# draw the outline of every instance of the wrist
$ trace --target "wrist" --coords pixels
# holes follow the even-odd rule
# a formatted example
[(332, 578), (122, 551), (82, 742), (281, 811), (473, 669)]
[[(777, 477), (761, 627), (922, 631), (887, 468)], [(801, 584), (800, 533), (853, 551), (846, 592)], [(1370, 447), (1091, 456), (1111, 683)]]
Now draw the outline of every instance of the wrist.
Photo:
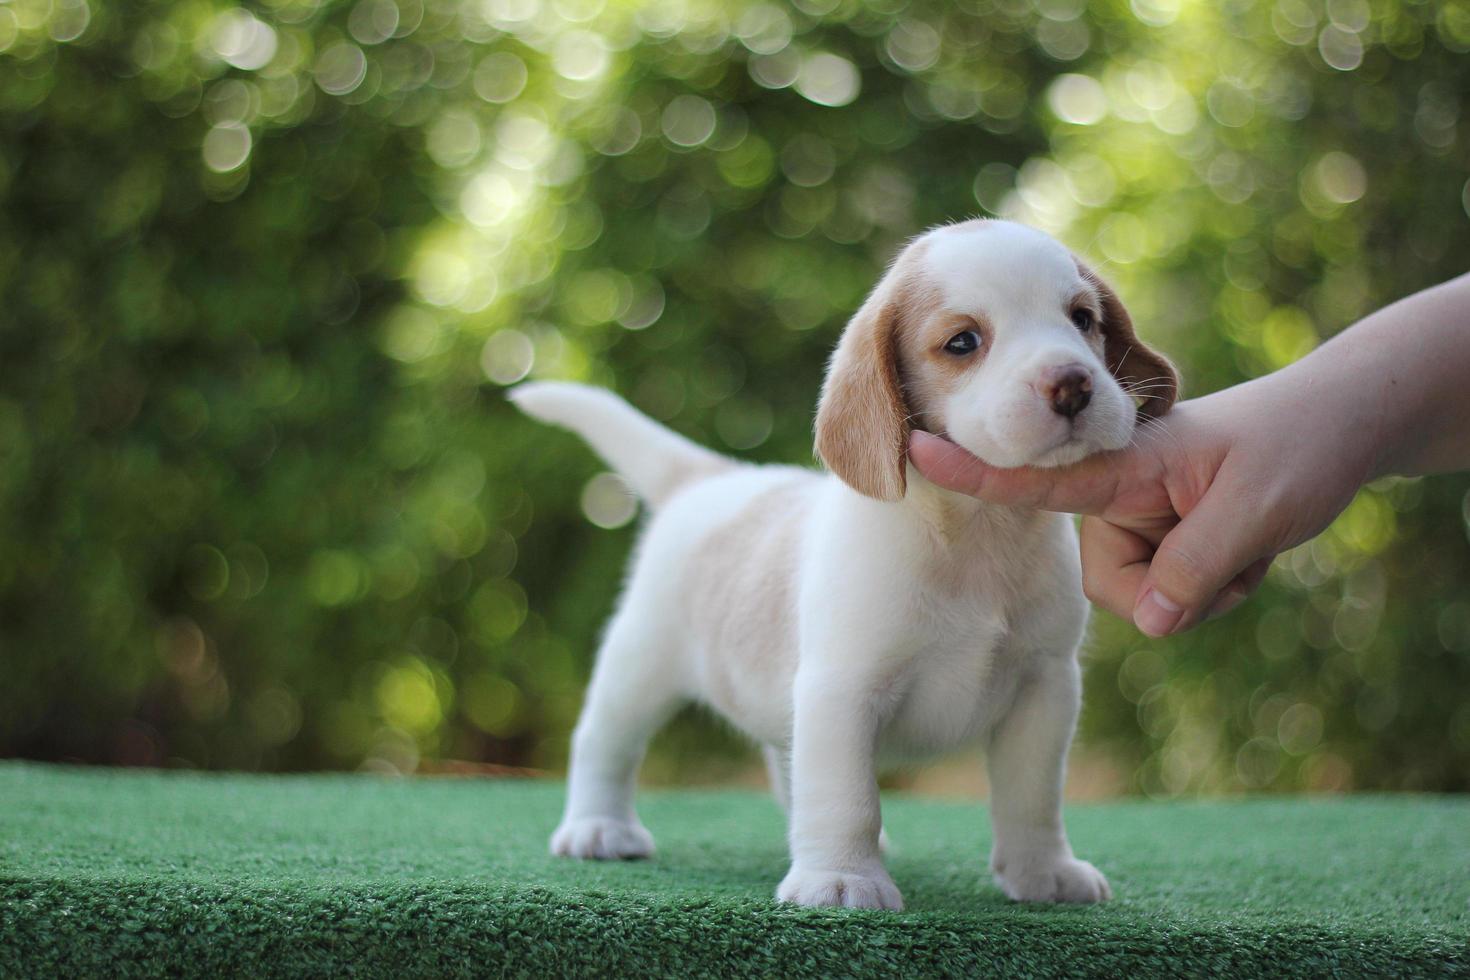
[(1365, 440), (1371, 448), (1363, 483), (1385, 476), (1411, 474), (1419, 469), (1424, 447), (1424, 437), (1412, 421), (1422, 408), (1414, 402), (1414, 396), (1387, 371), (1364, 392), (1364, 401), (1371, 406), (1370, 417), (1364, 421)]
[(1303, 464), (1327, 468), (1317, 477), (1328, 478), (1335, 474), (1356, 488), (1402, 465), (1403, 440), (1399, 438), (1406, 401), (1399, 396), (1391, 377), (1361, 355), (1355, 357), (1326, 345), (1301, 360), (1259, 380), (1269, 390), (1263, 400), (1271, 425), (1285, 432), (1301, 447), (1295, 458)]

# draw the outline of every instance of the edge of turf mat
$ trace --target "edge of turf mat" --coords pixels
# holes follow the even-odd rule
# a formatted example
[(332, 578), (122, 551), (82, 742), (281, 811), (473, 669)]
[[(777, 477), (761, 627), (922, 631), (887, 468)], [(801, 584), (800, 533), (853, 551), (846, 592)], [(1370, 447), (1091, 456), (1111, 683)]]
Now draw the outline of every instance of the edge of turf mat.
[(1199, 803), (1126, 802), (1069, 808), (1074, 846), (1111, 875), (1118, 898), (1093, 908), (1014, 905), (1004, 900), (983, 871), (988, 838), (983, 807), (899, 796), (885, 799), (885, 818), (896, 845), (889, 864), (909, 903), (904, 913), (796, 909), (770, 900), (784, 865), (780, 815), (763, 795), (740, 791), (667, 791), (648, 794), (641, 810), (661, 849), (652, 862), (590, 864), (553, 860), (544, 850), (561, 801), (561, 785), (536, 781), (229, 776), (11, 765), (0, 763), (0, 974), (11, 975), (695, 975), (1175, 975), (1470, 974), (1470, 800), (1423, 796), (1269, 799)]

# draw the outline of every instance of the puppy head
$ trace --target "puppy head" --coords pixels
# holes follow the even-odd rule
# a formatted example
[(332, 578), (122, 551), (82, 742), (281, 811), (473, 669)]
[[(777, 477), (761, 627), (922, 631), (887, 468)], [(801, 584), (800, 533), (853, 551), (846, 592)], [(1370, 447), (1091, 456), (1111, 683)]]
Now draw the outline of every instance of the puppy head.
[(1003, 467), (1067, 465), (1097, 451), (1120, 449), (1128, 444), (1138, 417), (1163, 415), (1178, 397), (1178, 376), (1169, 361), (1137, 340), (1128, 314), (1112, 289), (1054, 239), (1036, 230), (1008, 222), (982, 219), (934, 229), (908, 245), (849, 323), (831, 359), (817, 415), (815, 448), (834, 474), (865, 495), (889, 501), (904, 497), (907, 438), (912, 427), (943, 435), (990, 464)]

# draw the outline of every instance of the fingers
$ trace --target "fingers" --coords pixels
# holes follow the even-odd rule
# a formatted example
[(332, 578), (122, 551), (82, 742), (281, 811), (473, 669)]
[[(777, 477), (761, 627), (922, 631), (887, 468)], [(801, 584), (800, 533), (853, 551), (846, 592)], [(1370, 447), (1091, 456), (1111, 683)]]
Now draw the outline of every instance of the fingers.
[(948, 440), (917, 430), (910, 437), (909, 458), (922, 475), (939, 486), (997, 504), (1079, 513), (1100, 512), (1113, 502), (1118, 492), (1119, 469), (1100, 456), (1094, 456), (1070, 467), (1054, 468), (1025, 467), (1010, 469), (991, 466)]
[(1132, 620), (1134, 607), (1155, 549), (1152, 544), (1135, 532), (1095, 517), (1083, 517), (1079, 531), (1084, 594), (1095, 605), (1111, 612), (1126, 620)]
[(1141, 584), (1131, 617), (1139, 630), (1156, 638), (1174, 633), (1231, 610), (1259, 585), (1274, 553), (1260, 520), (1241, 515), (1239, 502), (1227, 501), (1217, 485), (1159, 544)]
[(1202, 621), (1209, 621), (1223, 616), (1234, 610), (1259, 587), (1274, 559), (1274, 555), (1262, 558), (1249, 566), (1220, 592), (1208, 609)]
[(1135, 624), (1148, 635), (1159, 636), (1226, 615), (1254, 593), (1264, 579), (1274, 556), (1267, 556), (1254, 561), (1216, 593), (1205, 606), (1203, 614), (1190, 618), (1180, 616), (1171, 624), (1156, 625), (1137, 621), (1140, 602), (1155, 554), (1155, 547), (1146, 536), (1095, 517), (1084, 517), (1081, 523), (1080, 538), (1084, 593), (1093, 604)]

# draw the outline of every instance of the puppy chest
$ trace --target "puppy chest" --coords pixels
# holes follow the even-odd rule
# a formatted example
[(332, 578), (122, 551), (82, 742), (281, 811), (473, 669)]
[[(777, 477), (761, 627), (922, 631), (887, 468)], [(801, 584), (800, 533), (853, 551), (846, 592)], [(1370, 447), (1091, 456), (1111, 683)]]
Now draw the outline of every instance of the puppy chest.
[(928, 649), (915, 658), (896, 695), (897, 703), (883, 736), (884, 754), (918, 756), (947, 749), (980, 738), (1004, 712), (1014, 696), (1015, 671), (1005, 660), (999, 629), (992, 635), (975, 637), (968, 643)]

